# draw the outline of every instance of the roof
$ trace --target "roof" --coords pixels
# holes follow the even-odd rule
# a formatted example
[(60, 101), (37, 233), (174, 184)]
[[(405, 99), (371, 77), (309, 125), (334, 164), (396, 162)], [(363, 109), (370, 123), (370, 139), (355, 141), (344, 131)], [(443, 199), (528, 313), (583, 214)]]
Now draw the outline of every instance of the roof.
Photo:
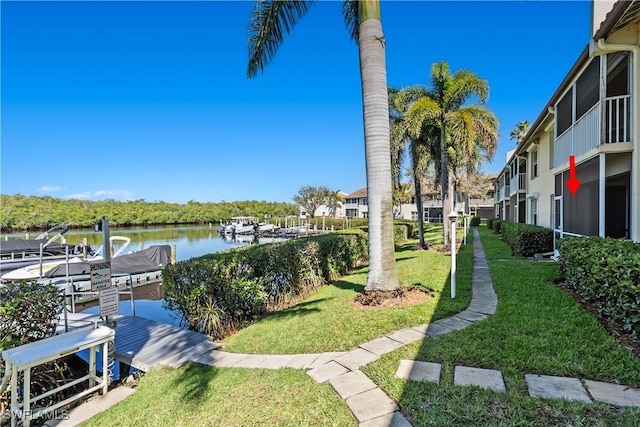
[(367, 188), (365, 187), (360, 189), (359, 189), (354, 192), (349, 194), (345, 196), (344, 195), (345, 199), (362, 198), (368, 197), (367, 196)]
[(638, 12), (640, 12), (640, 2), (636, 0), (618, 0), (613, 6), (610, 12), (606, 16), (605, 20), (601, 23), (599, 28), (594, 35), (593, 39), (597, 40), (608, 37), (611, 33), (627, 24), (638, 16)]

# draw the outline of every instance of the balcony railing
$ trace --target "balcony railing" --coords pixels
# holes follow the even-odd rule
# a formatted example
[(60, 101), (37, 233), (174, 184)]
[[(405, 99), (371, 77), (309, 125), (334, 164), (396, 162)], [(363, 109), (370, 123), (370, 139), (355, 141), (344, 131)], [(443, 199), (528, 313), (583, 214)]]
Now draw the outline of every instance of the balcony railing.
[(518, 186), (517, 191), (526, 191), (526, 173), (519, 173), (518, 176)]
[(631, 142), (631, 109), (630, 107), (631, 95), (625, 95), (623, 96), (611, 97), (606, 99), (606, 115), (605, 120), (606, 126), (605, 143), (610, 143)]
[(554, 167), (557, 167), (568, 162), (571, 155), (578, 156), (583, 154), (599, 145), (600, 137), (600, 122), (601, 112), (600, 103), (596, 103), (593, 107), (584, 114), (578, 121), (555, 140), (554, 149)]
[(498, 201), (500, 201), (506, 198), (510, 195), (510, 186), (508, 185), (505, 186), (500, 188), (499, 192)]
[(631, 106), (631, 94), (606, 98), (604, 102), (605, 108), (604, 127), (604, 135), (601, 128), (602, 119), (601, 103), (597, 103), (559, 137), (555, 139), (553, 162), (554, 167), (558, 167), (568, 162), (570, 155), (579, 156), (597, 147), (602, 143), (610, 144), (615, 143), (632, 142), (632, 134), (631, 119), (632, 115)]

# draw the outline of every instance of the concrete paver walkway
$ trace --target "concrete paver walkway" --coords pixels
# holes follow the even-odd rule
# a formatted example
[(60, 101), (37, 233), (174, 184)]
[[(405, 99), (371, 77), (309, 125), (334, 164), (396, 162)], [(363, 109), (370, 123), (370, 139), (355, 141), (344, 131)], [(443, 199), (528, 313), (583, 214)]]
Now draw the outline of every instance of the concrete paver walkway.
[[(277, 355), (238, 354), (215, 350), (192, 357), (192, 361), (216, 367), (232, 367), (278, 369), (284, 367), (306, 369), (309, 376), (319, 383), (328, 382), (345, 401), (362, 427), (406, 427), (411, 425), (399, 411), (398, 405), (361, 371), (361, 367), (376, 360), (381, 356), (416, 341), (441, 336), (468, 327), (485, 319), (496, 312), (498, 299), (493, 288), (491, 277), (478, 232), (474, 229), (473, 248), (472, 297), (468, 308), (455, 315), (426, 324), (395, 331), (365, 343), (348, 352), (333, 352), (313, 354)], [(620, 406), (640, 406), (640, 390), (614, 384), (586, 381), (588, 393), (577, 378), (550, 377), (539, 375), (526, 375), (530, 395), (534, 397), (571, 399), (591, 402), (590, 392), (594, 399)], [(501, 371), (457, 366), (454, 375), (454, 383), (458, 385), (475, 385), (499, 392), (506, 391)], [(441, 369), (440, 364), (403, 359), (395, 375), (411, 380), (439, 382)], [(176, 367), (182, 365), (186, 360), (182, 358), (164, 361), (166, 365)]]

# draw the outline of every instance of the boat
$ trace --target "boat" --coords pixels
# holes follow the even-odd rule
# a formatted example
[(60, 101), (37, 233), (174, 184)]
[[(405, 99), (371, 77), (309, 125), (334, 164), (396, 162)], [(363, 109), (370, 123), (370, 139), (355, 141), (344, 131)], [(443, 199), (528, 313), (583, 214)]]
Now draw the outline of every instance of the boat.
[(272, 224), (264, 223), (259, 223), (254, 217), (248, 216), (238, 216), (236, 217), (232, 217), (230, 222), (220, 225), (219, 230), (220, 235), (230, 235), (234, 233), (237, 235), (245, 235), (258, 233), (269, 232), (273, 231), (276, 227)]
[[(145, 249), (131, 253), (120, 255), (111, 259), (110, 264), (112, 286), (121, 284), (119, 279), (137, 275), (144, 275), (160, 277), (161, 269), (171, 262), (171, 245), (155, 245)], [(70, 291), (79, 292), (91, 290), (90, 277), (90, 267), (93, 261), (83, 261), (69, 264), (61, 264), (47, 271), (37, 282), (43, 284), (52, 284)]]
[[(33, 280), (39, 279), (45, 276), (47, 272), (61, 265), (65, 266), (80, 263), (87, 261), (93, 261), (103, 259), (103, 252), (104, 248), (102, 246), (95, 251), (91, 251), (86, 257), (79, 255), (75, 255), (67, 259), (66, 255), (61, 259), (56, 259), (46, 262), (42, 262), (38, 261), (20, 268), (10, 271), (1, 275), (0, 278), (3, 282), (10, 281)], [(119, 246), (112, 256), (112, 258), (118, 257), (126, 252), (131, 241), (130, 238), (123, 236), (110, 236), (110, 248)]]
[(68, 254), (75, 255), (75, 245), (67, 244), (62, 241), (62, 235), (68, 231), (68, 227), (64, 223), (53, 227), (39, 235), (34, 239), (16, 239), (0, 241), (0, 272), (19, 268), (36, 263), (53, 261), (54, 260), (64, 260)]

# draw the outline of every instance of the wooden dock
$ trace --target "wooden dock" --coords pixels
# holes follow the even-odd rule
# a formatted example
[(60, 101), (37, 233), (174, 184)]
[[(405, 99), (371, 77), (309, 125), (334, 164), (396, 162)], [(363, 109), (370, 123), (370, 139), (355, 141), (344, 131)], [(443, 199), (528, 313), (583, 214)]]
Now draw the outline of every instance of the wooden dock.
[[(113, 315), (116, 322), (115, 335), (115, 359), (142, 371), (146, 372), (163, 363), (174, 366), (195, 358), (205, 353), (220, 347), (220, 344), (211, 341), (209, 336), (171, 325), (139, 317), (119, 315)], [(98, 315), (82, 313), (67, 313), (67, 321), (69, 330), (87, 326), (97, 321), (102, 324)], [(58, 333), (64, 333), (64, 318), (58, 328)]]

